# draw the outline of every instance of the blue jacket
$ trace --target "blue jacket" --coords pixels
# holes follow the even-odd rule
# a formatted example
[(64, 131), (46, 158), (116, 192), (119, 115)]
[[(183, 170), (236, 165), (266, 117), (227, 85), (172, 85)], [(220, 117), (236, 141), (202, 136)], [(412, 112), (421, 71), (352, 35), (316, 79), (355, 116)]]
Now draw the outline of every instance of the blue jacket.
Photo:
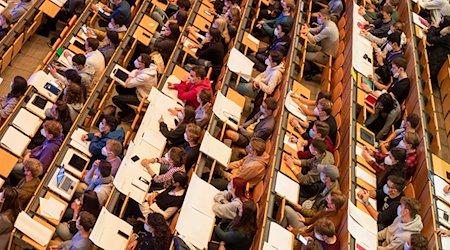
[(91, 142), (89, 146), (89, 150), (93, 155), (100, 156), (102, 155), (101, 151), (104, 146), (105, 146), (107, 141), (111, 139), (117, 140), (123, 143), (125, 134), (123, 129), (122, 128), (118, 128), (114, 131), (112, 131), (101, 137), (94, 136), (94, 133), (88, 133), (88, 139), (86, 140), (91, 141)]
[(119, 14), (121, 14), (125, 19), (125, 25), (128, 27), (130, 25), (131, 21), (131, 9), (130, 4), (125, 0), (123, 0), (113, 8), (113, 12), (108, 15), (104, 13), (99, 12), (99, 15), (103, 18), (109, 22), (110, 20)]

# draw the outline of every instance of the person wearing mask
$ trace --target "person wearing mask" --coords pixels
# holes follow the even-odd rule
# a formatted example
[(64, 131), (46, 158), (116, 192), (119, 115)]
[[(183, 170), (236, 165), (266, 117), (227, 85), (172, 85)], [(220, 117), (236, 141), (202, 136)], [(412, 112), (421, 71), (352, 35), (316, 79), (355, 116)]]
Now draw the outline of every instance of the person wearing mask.
[[(334, 144), (336, 142), (337, 132), (337, 126), (336, 121), (334, 117), (331, 113), (332, 111), (332, 107), (333, 103), (329, 99), (323, 98), (318, 100), (316, 107), (314, 109), (314, 114), (317, 120), (327, 123), (329, 127), (329, 135)], [(308, 140), (314, 137), (314, 132), (312, 129), (314, 125), (314, 121), (307, 122), (294, 118), (292, 118), (289, 122), (300, 134), (304, 140)]]
[(91, 249), (93, 244), (89, 238), (89, 236), (94, 226), (96, 221), (96, 217), (88, 212), (86, 211), (82, 211), (79, 216), (76, 222), (76, 227), (78, 231), (71, 240), (65, 241), (57, 245), (50, 246), (49, 250), (62, 250), (83, 249)]
[[(374, 36), (366, 30), (362, 29), (359, 33), (371, 42), (372, 46), (374, 49), (376, 54), (378, 54), (385, 58), (388, 52), (392, 50), (392, 48), (391, 44), (387, 41), (387, 37), (383, 37), (381, 38)], [(406, 36), (404, 32), (405, 28), (405, 24), (402, 22), (398, 21), (391, 25), (390, 29), (387, 34), (389, 35), (395, 32), (399, 32), (401, 33), (401, 37), (400, 46), (403, 47), (406, 43)]]
[(116, 43), (118, 44), (123, 37), (127, 30), (127, 28), (125, 25), (125, 18), (120, 14), (110, 19), (112, 20), (108, 23), (108, 27), (106, 29), (106, 33), (105, 31), (93, 28), (89, 28), (86, 35), (89, 37), (98, 38), (96, 39), (103, 40), (104, 42), (104, 38), (107, 37), (107, 32), (109, 31), (113, 31), (117, 33), (117, 38), (115, 39), (119, 42)]
[(300, 192), (300, 197), (309, 198), (315, 195), (321, 189), (322, 185), (320, 182), (320, 173), (318, 169), (318, 165), (325, 165), (334, 164), (334, 158), (332, 154), (326, 150), (326, 145), (324, 141), (318, 140), (313, 139), (309, 146), (309, 150), (315, 156), (309, 159), (300, 160), (292, 157), (286, 154), (284, 157), (284, 160), (286, 164), (292, 171), (296, 176), (301, 187)]
[[(391, 81), (392, 77), (395, 72), (392, 72), (392, 65), (393, 61), (397, 58), (403, 58), (404, 56), (403, 51), (401, 45), (401, 31), (396, 31), (387, 36), (387, 40), (391, 45), (391, 50), (387, 52), (386, 56), (384, 57), (380, 54), (376, 54), (376, 61), (379, 67), (375, 69), (375, 77), (370, 76), (367, 78), (373, 82), (378, 82), (384, 85), (388, 85)], [(382, 86), (377, 86), (380, 87)]]
[(98, 48), (98, 51), (100, 51), (104, 58), (105, 64), (106, 65), (109, 61), (116, 50), (116, 49), (120, 42), (119, 36), (118, 32), (114, 31), (107, 31), (102, 43)]
[[(94, 80), (98, 80), (100, 78), (104, 71), (105, 67), (105, 59), (103, 55), (98, 49), (99, 45), (99, 41), (95, 38), (94, 38), (88, 37), (90, 38), (87, 38), (85, 43), (86, 59), (86, 65), (88, 65), (92, 67), (95, 71)], [(67, 59), (70, 62), (72, 62), (72, 59), (70, 54), (71, 53), (66, 51), (63, 54)]]
[(450, 54), (450, 16), (444, 17), (438, 22), (434, 23), (426, 30), (427, 50), (429, 62), (430, 76), (433, 86), (439, 86), (437, 76), (444, 63), (447, 59), (447, 55)]
[(375, 104), (375, 111), (367, 118), (365, 122), (365, 126), (370, 130), (376, 134), (375, 139), (378, 141), (386, 138), (392, 125), (400, 119), (401, 113), (401, 109), (400, 105), (397, 100), (393, 97), (393, 93), (385, 93), (380, 95)]
[(195, 110), (199, 106), (199, 102), (197, 100), (197, 94), (203, 89), (205, 89), (212, 93), (212, 90), (210, 80), (206, 77), (206, 73), (204, 67), (198, 66), (194, 66), (190, 71), (189, 82), (186, 77), (178, 84), (168, 82), (169, 89), (174, 89), (178, 91), (177, 97), (182, 100), (186, 101), (186, 105), (192, 106)]
[[(174, 179), (173, 178), (174, 173), (178, 171), (185, 172), (184, 166), (186, 162), (186, 154), (182, 148), (176, 147), (172, 147), (168, 152), (164, 158), (160, 158), (144, 159), (141, 161), (141, 165), (146, 169), (152, 178), (151, 190), (158, 190), (162, 188), (166, 188), (173, 184)], [(157, 174), (151, 169), (150, 164), (154, 163), (161, 163), (167, 165), (168, 169), (164, 174)]]
[(395, 21), (391, 18), (394, 12), (394, 8), (392, 6), (388, 5), (384, 5), (381, 12), (381, 18), (376, 19), (373, 23), (369, 24), (368, 22), (365, 24), (368, 24), (368, 31), (373, 35), (377, 37), (385, 37), (387, 36), (391, 26)]
[(200, 127), (199, 126), (192, 123), (190, 123), (186, 125), (186, 127), (184, 137), (185, 141), (187, 142), (184, 147), (184, 151), (186, 152), (187, 160), (186, 158), (185, 170), (188, 174), (189, 171), (197, 162), (200, 151), (200, 139), (202, 131)]
[(288, 0), (281, 0), (281, 5), (283, 10), (282, 12), (276, 19), (266, 20), (259, 21), (256, 27), (262, 31), (262, 35), (271, 38), (274, 36), (274, 31), (279, 24), (284, 22), (290, 26), (292, 26), (293, 22), (293, 13), (295, 10), (295, 5), (294, 1)]
[(328, 2), (328, 9), (330, 12), (332, 18), (335, 18), (336, 21), (340, 19), (344, 11), (344, 7), (343, 2), (342, 0), (332, 0)]
[(418, 3), (421, 7), (425, 9), (430, 11), (431, 17), (432, 22), (438, 22), (440, 21), (442, 17), (446, 17), (450, 16), (450, 4), (448, 1), (444, 0), (419, 0)]
[(138, 106), (143, 99), (147, 99), (152, 87), (156, 87), (158, 83), (157, 74), (157, 66), (153, 64), (151, 59), (149, 55), (145, 54), (141, 54), (134, 62), (135, 69), (131, 71), (128, 77), (123, 86), (121, 85), (116, 85), (116, 91), (118, 95), (113, 97), (112, 100), (115, 105), (121, 109), (121, 112), (119, 112), (119, 116), (122, 121), (128, 121), (132, 120), (135, 116), (135, 112), (129, 105), (134, 105)]
[(420, 118), (417, 114), (413, 113), (409, 113), (404, 120), (402, 120), (400, 128), (395, 130), (390, 134), (386, 140), (382, 141), (381, 140), (379, 144), (380, 146), (380, 151), (385, 154), (387, 154), (388, 153), (390, 148), (397, 147), (403, 139), (407, 131), (408, 132), (415, 132), (418, 127), (420, 123)]
[(172, 235), (169, 227), (165, 219), (162, 214), (156, 213), (149, 213), (142, 230), (138, 231), (133, 234), (135, 240), (133, 240), (127, 245), (127, 250), (140, 250), (157, 249), (166, 250), (170, 247), (172, 239)]
[(250, 188), (252, 188), (262, 180), (263, 180), (266, 168), (268, 164), (270, 156), (266, 151), (266, 143), (263, 139), (256, 137), (252, 137), (250, 142), (246, 148), (247, 154), (245, 157), (240, 160), (232, 162), (227, 165), (225, 169), (220, 169), (219, 172), (223, 178), (217, 179), (212, 179), (211, 184), (220, 190), (224, 190), (227, 186), (230, 181), (235, 178), (240, 178), (245, 179), (248, 183)]
[[(104, 206), (112, 190), (114, 177), (111, 176), (111, 172), (112, 166), (108, 161), (104, 160), (96, 160), (93, 164), (91, 168), (85, 176), (84, 181), (88, 186), (86, 190), (93, 190), (96, 192), (100, 206)], [(94, 173), (96, 177), (94, 179)]]
[(180, 35), (180, 28), (179, 24), (175, 23), (169, 23), (167, 27), (162, 31), (160, 36), (156, 39), (153, 48), (153, 50), (159, 52), (161, 55), (165, 64), (167, 64), (177, 42), (178, 38)]
[(111, 165), (112, 166), (111, 171), (111, 176), (115, 177), (117, 173), (121, 163), (121, 158), (119, 157), (122, 152), (122, 144), (118, 140), (110, 139), (111, 140), (107, 140), (105, 147), (102, 148), (102, 155), (106, 157), (106, 161), (108, 161)]
[[(213, 242), (219, 242), (219, 246), (224, 247), (228, 250), (246, 250), (250, 249), (252, 242), (256, 232), (256, 223), (257, 209), (255, 203), (252, 201), (245, 201), (242, 206), (238, 208), (238, 212), (236, 216), (228, 226), (224, 229), (221, 228), (220, 224), (215, 226), (214, 229), (212, 239)], [(207, 249), (213, 249), (212, 247)]]
[(11, 233), (14, 228), (14, 224), (21, 210), (19, 199), (19, 195), (18, 191), (14, 188), (10, 187), (5, 187), (0, 194), (0, 250), (7, 250), (9, 240)]
[[(357, 193), (357, 197), (362, 201), (368, 213), (377, 221), (378, 225), (378, 230), (381, 230), (390, 225), (391, 225), (394, 220), (397, 216), (397, 209), (400, 204), (400, 200), (404, 195), (403, 190), (405, 187), (405, 180), (401, 177), (394, 175), (388, 176), (387, 182), (382, 189), (374, 190), (361, 190)], [(372, 207), (371, 203), (369, 201), (370, 198), (377, 200), (377, 208)]]
[[(169, 20), (175, 18), (173, 16), (169, 17), (168, 13), (167, 15), (168, 10), (165, 11), (159, 7), (157, 5), (156, 7), (152, 14), (152, 18), (159, 23), (160, 27), (164, 27), (165, 23), (164, 20)], [(174, 1), (176, 5), (173, 7), (176, 7), (174, 15), (179, 11), (184, 11), (188, 12), (189, 11), (191, 6), (191, 2), (188, 0), (176, 0)], [(167, 7), (169, 8), (172, 6), (170, 5)], [(174, 11), (170, 12), (173, 13), (173, 12)]]
[(184, 136), (187, 124), (191, 123), (195, 124), (195, 113), (194, 109), (190, 106), (185, 106), (184, 109), (180, 110), (177, 115), (178, 120), (178, 124), (175, 129), (169, 130), (169, 129), (162, 116), (159, 120), (160, 127), (160, 131), (167, 139), (168, 148), (175, 146), (179, 146), (186, 143)]
[(113, 10), (106, 6), (104, 6), (100, 10), (97, 4), (92, 4), (92, 8), (101, 18), (97, 24), (101, 27), (107, 27), (110, 20), (118, 15), (122, 15), (124, 18), (126, 27), (127, 26), (129, 26), (131, 22), (131, 9), (130, 5), (128, 1), (122, 0), (110, 0), (110, 3), (114, 5), (114, 6)]
[(12, 17), (9, 13), (5, 12), (1, 14), (0, 15), (0, 40), (4, 38), (9, 31), (10, 29), (11, 21)]
[(14, 110), (18, 103), (20, 99), (25, 93), (28, 87), (27, 82), (23, 77), (19, 76), (15, 76), (13, 80), (10, 84), (11, 91), (10, 89), (10, 91), (7, 95), (0, 98), (0, 126), (1, 126)]
[(16, 6), (9, 11), (9, 13), (12, 17), (11, 23), (16, 23), (26, 12), (28, 10), (32, 7), (33, 1), (31, 0), (21, 0)]
[(24, 175), (23, 179), (19, 181), (18, 185), (16, 186), (18, 194), (19, 201), (21, 206), (25, 208), (32, 197), (36, 189), (40, 185), (40, 180), (39, 176), (43, 175), (43, 167), (41, 163), (36, 159), (31, 159), (24, 160), (23, 165), (23, 171)]
[(318, 104), (319, 100), (323, 98), (331, 101), (331, 94), (328, 92), (322, 91), (318, 91), (317, 95), (315, 100), (305, 98), (295, 92), (290, 94), (291, 97), (293, 101), (297, 104), (299, 108), (305, 115), (315, 117), (316, 115), (314, 109), (310, 109), (304, 106), (312, 106), (316, 107)]
[(213, 211), (217, 217), (222, 219), (231, 220), (235, 218), (237, 214), (236, 211), (241, 208), (244, 201), (248, 200), (248, 192), (247, 187), (248, 185), (246, 180), (238, 177), (231, 179), (226, 191), (222, 191), (215, 195), (214, 198)]
[(100, 124), (99, 128), (100, 132), (93, 133), (89, 133), (81, 136), (81, 141), (90, 141), (89, 147), (89, 151), (93, 154), (93, 159), (105, 158), (102, 155), (102, 148), (105, 147), (107, 140), (114, 139), (122, 143), (124, 139), (125, 134), (122, 128), (118, 128), (119, 123), (118, 119), (112, 116), (105, 116)]
[[(93, 80), (95, 73), (95, 69), (91, 66), (90, 65), (86, 65), (86, 58), (84, 54), (75, 54), (72, 58), (72, 65), (71, 69), (75, 70), (81, 78), (81, 84), (86, 88), (88, 93), (92, 92), (93, 86)], [(50, 64), (49, 71), (52, 76), (56, 78), (60, 76), (58, 76), (58, 71), (61, 72), (61, 71), (65, 72), (68, 68), (58, 66)], [(62, 77), (57, 79), (59, 79), (63, 81)]]
[(404, 244), (404, 249), (409, 250), (427, 250), (428, 248), (428, 243), (429, 245), (427, 238), (423, 235), (419, 233), (414, 233), (410, 235), (410, 240)]
[[(229, 129), (225, 131), (225, 136), (232, 140), (233, 144), (239, 147), (244, 148), (249, 144), (251, 138), (254, 137), (260, 138), (266, 140), (272, 135), (275, 125), (275, 119), (273, 113), (277, 107), (278, 104), (276, 99), (272, 97), (267, 97), (264, 101), (260, 108), (260, 111), (251, 119), (243, 124), (239, 126), (238, 131), (236, 131)], [(255, 125), (253, 132), (248, 131), (247, 128), (254, 123)]]
[(402, 197), (400, 201), (400, 205), (397, 210), (398, 215), (395, 219), (393, 223), (389, 226), (378, 232), (378, 240), (382, 242), (381, 246), (377, 246), (377, 250), (399, 249), (403, 247), (405, 243), (409, 241), (410, 238), (413, 233), (420, 233), (423, 228), (422, 220), (420, 215), (418, 214), (420, 209), (420, 202), (414, 198), (406, 197)]
[(336, 228), (332, 221), (328, 220), (330, 219), (323, 218), (317, 221), (314, 227), (314, 238), (319, 241), (320, 245), (322, 246), (323, 250), (340, 250), (340, 243), (339, 239), (336, 235)]
[(330, 153), (334, 153), (335, 150), (333, 142), (329, 136), (328, 137), (329, 131), (329, 125), (324, 122), (316, 120), (312, 128), (313, 133), (313, 137), (311, 139), (305, 140), (302, 138), (297, 138), (291, 135), (290, 139), (288, 140), (297, 144), (297, 157), (300, 159), (309, 159), (313, 157), (312, 153), (309, 150), (309, 145), (313, 139), (321, 140), (325, 142), (327, 146), (326, 150), (330, 152)]
[(195, 111), (195, 116), (196, 124), (202, 128), (205, 128), (208, 124), (212, 115), (212, 113), (211, 92), (205, 89), (202, 89), (197, 95), (197, 100), (200, 104)]
[(157, 191), (147, 194), (146, 199), (142, 204), (139, 204), (139, 208), (145, 219), (151, 213), (158, 213), (164, 216), (165, 221), (169, 221), (182, 205), (185, 197), (185, 194), (188, 182), (188, 178), (185, 172), (178, 171), (173, 174), (173, 184), (166, 189), (161, 190)]

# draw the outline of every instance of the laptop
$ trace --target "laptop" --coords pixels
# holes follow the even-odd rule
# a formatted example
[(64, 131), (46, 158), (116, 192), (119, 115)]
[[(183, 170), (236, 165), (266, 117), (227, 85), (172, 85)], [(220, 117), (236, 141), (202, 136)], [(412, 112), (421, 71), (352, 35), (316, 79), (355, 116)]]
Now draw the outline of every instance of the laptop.
[(373, 146), (375, 145), (375, 139), (374, 135), (370, 132), (366, 130), (367, 129), (361, 127), (360, 130), (360, 135), (362, 139), (368, 143)]
[(57, 180), (56, 178), (57, 183), (57, 187), (66, 192), (67, 192), (71, 189), (73, 182), (72, 180), (65, 175), (65, 169), (64, 165), (62, 165), (57, 175)]

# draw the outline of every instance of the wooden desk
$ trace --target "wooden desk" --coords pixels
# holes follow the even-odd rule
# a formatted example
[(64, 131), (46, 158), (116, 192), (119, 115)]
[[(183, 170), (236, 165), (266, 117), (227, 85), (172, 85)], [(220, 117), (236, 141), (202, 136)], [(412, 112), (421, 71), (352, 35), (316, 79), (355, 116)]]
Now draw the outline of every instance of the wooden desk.
[[(41, 213), (40, 205), (39, 205), (36, 213), (45, 218), (52, 224), (56, 226), (59, 224), (64, 214), (65, 210), (63, 210), (59, 218), (57, 219), (52, 218), (45, 215)], [(47, 192), (43, 198), (48, 199), (51, 197), (55, 199), (59, 202), (65, 205), (66, 209), (68, 205), (68, 203), (56, 195), (49, 191), (47, 191)]]
[[(369, 164), (366, 160), (361, 157), (357, 155), (356, 154), (356, 158), (357, 164), (358, 164), (367, 169), (373, 173), (375, 173), (375, 171)], [(357, 146), (361, 147), (363, 150), (364, 145), (358, 142), (357, 141)]]
[(244, 107), (245, 105), (245, 101), (246, 101), (245, 97), (239, 94), (238, 92), (231, 88), (228, 88), (226, 96), (228, 98), (234, 102), (241, 107)]
[(197, 55), (196, 56), (196, 52), (191, 49), (187, 47), (184, 47), (184, 45), (182, 50), (186, 53), (190, 55), (192, 57), (197, 60), (199, 59)]
[(133, 38), (137, 39), (140, 42), (146, 46), (148, 46), (149, 45), (151, 40), (153, 36), (151, 33), (142, 27), (140, 26), (139, 25), (133, 34)]
[(292, 179), (293, 180), (297, 182), (299, 182), (296, 176), (292, 171), (286, 164), (284, 160), (284, 155), (286, 155), (286, 153), (283, 153), (283, 156), (281, 160), (280, 168), (280, 172), (281, 172)]
[(201, 4), (197, 13), (199, 14), (211, 23), (212, 23), (214, 19), (214, 15), (211, 14), (209, 10), (210, 10), (210, 7), (207, 6), (203, 4)]
[(194, 20), (193, 25), (194, 26), (204, 32), (208, 32), (209, 28), (210, 28), (211, 22), (210, 22), (201, 16), (199, 15), (197, 15)]
[(7, 178), (14, 167), (18, 161), (19, 158), (10, 153), (2, 148), (0, 148), (0, 157), (2, 164), (1, 162), (0, 172), (0, 176)]
[(73, 44), (69, 44), (68, 48), (66, 49), (68, 49), (74, 53), (75, 54), (81, 54), (85, 55), (86, 54), (85, 51), (84, 51), (78, 47)]
[(447, 173), (450, 173), (450, 164), (439, 158), (437, 155), (433, 154), (432, 155), (432, 160), (433, 168), (433, 172), (437, 175), (441, 177), (445, 180), (450, 183), (450, 179), (448, 178), (447, 177)]
[(261, 3), (265, 4), (267, 6), (271, 5), (270, 4), (270, 0), (261, 0)]
[[(39, 244), (24, 234), (22, 237), (22, 240), (35, 248), (39, 250), (43, 250), (48, 249), (46, 248), (48, 247), (39, 245)], [(51, 225), (42, 219), (36, 216), (33, 216), (33, 219), (38, 222), (50, 229), (53, 233), (54, 235), (56, 228)]]
[(183, 68), (177, 65), (176, 64), (172, 72), (172, 75), (176, 76), (178, 79), (182, 80), (184, 76), (185, 77), (189, 77), (189, 75), (190, 73)]
[(159, 23), (152, 18), (147, 15), (144, 15), (142, 18), (140, 23), (139, 24), (139, 25), (147, 30), (151, 33), (154, 34), (159, 25)]
[(289, 122), (290, 119), (298, 119), (295, 116), (289, 113), (287, 119), (286, 126), (286, 130), (291, 133), (298, 138), (302, 136), (299, 133)]
[(168, 4), (166, 4), (162, 3), (157, 0), (152, 0), (151, 3), (155, 6), (161, 8), (164, 12), (167, 8)]
[(259, 47), (259, 40), (253, 37), (252, 39), (256, 39), (258, 42), (256, 43), (250, 39), (248, 37), (252, 35), (247, 32), (245, 32), (243, 38), (242, 43), (252, 50), (252, 51), (257, 52)]
[(372, 131), (368, 130), (365, 126), (364, 128), (362, 127), (364, 126), (356, 122), (356, 137), (358, 142), (365, 146), (366, 146), (373, 151), (376, 151), (375, 147), (367, 142), (363, 139), (361, 138), (360, 129), (363, 128), (375, 138), (375, 134)]
[(299, 82), (295, 80), (294, 81), (292, 87), (292, 91), (296, 92), (297, 93), (301, 96), (305, 98), (310, 99), (311, 97), (311, 91)]
[(46, 14), (48, 16), (52, 18), (54, 18), (58, 13), (61, 9), (61, 8), (51, 1), (49, 0), (47, 0), (39, 7), (39, 11), (40, 10)]

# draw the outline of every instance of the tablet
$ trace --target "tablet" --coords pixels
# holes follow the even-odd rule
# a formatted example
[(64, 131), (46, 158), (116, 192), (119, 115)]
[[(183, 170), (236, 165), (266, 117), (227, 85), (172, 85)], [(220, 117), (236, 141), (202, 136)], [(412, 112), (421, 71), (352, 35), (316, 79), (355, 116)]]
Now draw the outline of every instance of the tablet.
[(47, 100), (46, 100), (40, 96), (38, 94), (33, 101), (32, 104), (33, 104), (37, 107), (43, 110), (45, 107), (47, 103)]
[(117, 64), (113, 69), (110, 75), (110, 77), (122, 85), (125, 85), (125, 83), (129, 76), (130, 72), (124, 68)]

